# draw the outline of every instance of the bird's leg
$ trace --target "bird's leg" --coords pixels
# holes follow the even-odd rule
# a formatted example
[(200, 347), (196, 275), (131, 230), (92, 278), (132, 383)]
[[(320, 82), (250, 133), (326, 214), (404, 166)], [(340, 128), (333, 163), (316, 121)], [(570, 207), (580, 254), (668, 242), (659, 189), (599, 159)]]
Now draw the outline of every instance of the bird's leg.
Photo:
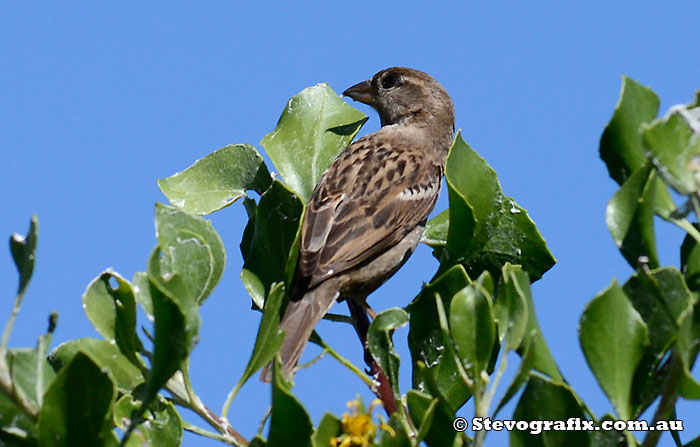
[(397, 404), (393, 392), (392, 387), (385, 372), (379, 366), (373, 358), (369, 350), (367, 342), (367, 335), (370, 322), (367, 313), (367, 309), (371, 310), (363, 300), (359, 301), (355, 299), (350, 298), (346, 300), (354, 325), (357, 334), (364, 348), (364, 359), (369, 369), (367, 371), (378, 384), (377, 389), (373, 390), (377, 396), (382, 402), (387, 415), (390, 416), (397, 411)]

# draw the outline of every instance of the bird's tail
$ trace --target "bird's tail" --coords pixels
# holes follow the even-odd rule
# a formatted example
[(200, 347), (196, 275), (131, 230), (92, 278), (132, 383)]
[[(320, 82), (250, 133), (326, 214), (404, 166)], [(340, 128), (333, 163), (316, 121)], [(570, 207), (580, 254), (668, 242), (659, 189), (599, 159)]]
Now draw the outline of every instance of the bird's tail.
[[(291, 378), (307, 343), (316, 325), (330, 309), (336, 298), (336, 292), (328, 290), (323, 284), (313, 290), (308, 292), (298, 301), (289, 303), (280, 324), (280, 329), (284, 331), (284, 340), (280, 350), (282, 372), (285, 377)], [(261, 381), (268, 383), (272, 381), (272, 363), (268, 363), (263, 369), (260, 377)]]

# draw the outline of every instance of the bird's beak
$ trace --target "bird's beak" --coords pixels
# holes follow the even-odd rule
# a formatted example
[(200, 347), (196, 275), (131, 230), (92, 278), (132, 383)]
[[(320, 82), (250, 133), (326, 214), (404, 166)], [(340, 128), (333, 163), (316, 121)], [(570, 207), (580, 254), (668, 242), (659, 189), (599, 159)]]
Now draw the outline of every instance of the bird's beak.
[(369, 80), (358, 83), (345, 90), (342, 94), (343, 96), (347, 96), (355, 100), (369, 105), (373, 105), (375, 98), (375, 92)]

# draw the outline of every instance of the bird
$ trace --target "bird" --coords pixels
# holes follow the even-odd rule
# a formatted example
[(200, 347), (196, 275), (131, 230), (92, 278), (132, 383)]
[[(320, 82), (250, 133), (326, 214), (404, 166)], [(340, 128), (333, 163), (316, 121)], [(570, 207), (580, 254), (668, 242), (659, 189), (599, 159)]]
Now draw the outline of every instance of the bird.
[[(356, 140), (343, 150), (324, 173), (313, 191), (303, 215), (297, 264), (289, 295), (290, 299), (280, 323), (284, 338), (279, 353), (284, 378), (291, 379), (304, 349), (316, 325), (336, 301), (354, 300), (366, 309), (366, 297), (384, 283), (408, 260), (419, 242), (429, 215), (434, 207), (440, 191), (445, 163), (455, 130), (455, 115), (452, 99), (442, 85), (427, 73), (406, 67), (392, 67), (380, 71), (372, 77), (345, 90), (342, 95), (373, 107), (379, 115), (381, 126), (379, 130)], [(268, 383), (273, 379), (271, 363), (262, 368), (261, 380)]]

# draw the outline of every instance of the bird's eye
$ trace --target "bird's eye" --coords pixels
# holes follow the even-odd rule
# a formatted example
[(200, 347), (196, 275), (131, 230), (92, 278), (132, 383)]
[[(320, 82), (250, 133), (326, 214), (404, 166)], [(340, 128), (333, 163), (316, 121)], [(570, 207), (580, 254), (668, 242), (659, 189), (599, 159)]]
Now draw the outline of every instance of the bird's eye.
[(381, 85), (383, 89), (389, 89), (401, 85), (402, 81), (401, 77), (397, 74), (391, 73), (384, 76), (381, 81)]

